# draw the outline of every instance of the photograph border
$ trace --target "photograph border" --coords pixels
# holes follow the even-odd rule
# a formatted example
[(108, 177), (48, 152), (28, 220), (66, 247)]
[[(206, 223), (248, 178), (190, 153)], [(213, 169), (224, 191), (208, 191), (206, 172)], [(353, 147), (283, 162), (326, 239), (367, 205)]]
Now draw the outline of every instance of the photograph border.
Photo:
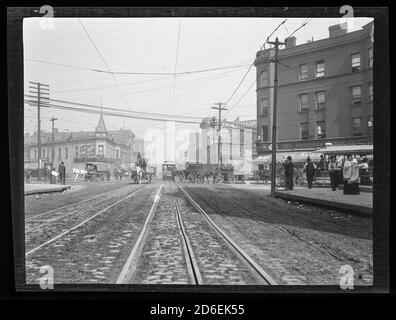
[[(374, 17), (374, 67), (373, 71), (374, 97), (374, 146), (373, 223), (373, 265), (374, 275), (373, 286), (355, 286), (354, 290), (343, 290), (338, 286), (313, 285), (301, 286), (280, 285), (276, 286), (220, 286), (166, 285), (127, 285), (105, 284), (55, 284), (54, 292), (109, 292), (113, 293), (134, 292), (144, 292), (179, 293), (183, 292), (208, 293), (374, 293), (385, 293), (389, 291), (389, 235), (390, 147), (389, 42), (389, 8), (353, 7), (355, 17)], [(24, 88), (23, 35), (23, 18), (40, 17), (39, 7), (8, 7), (7, 12), (7, 52), (8, 94), (8, 131), (10, 182), (12, 217), (14, 279), (9, 279), (17, 292), (44, 292), (38, 285), (25, 285), (24, 177), (23, 168), (24, 152), (23, 154), (24, 140), (23, 128), (24, 118), (23, 106)], [(145, 8), (141, 7), (54, 7), (54, 18), (101, 17), (123, 17), (127, 18), (146, 17), (208, 17), (255, 17), (259, 18), (272, 17), (284, 17), (341, 18), (340, 7), (308, 7), (269, 8), (259, 7), (182, 7), (178, 8), (168, 7)]]

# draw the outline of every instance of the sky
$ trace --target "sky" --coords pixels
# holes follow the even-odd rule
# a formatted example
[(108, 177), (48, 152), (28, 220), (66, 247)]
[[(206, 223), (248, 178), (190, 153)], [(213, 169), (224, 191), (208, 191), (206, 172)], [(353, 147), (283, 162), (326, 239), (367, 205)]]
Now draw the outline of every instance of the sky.
[[(24, 39), (24, 77), (25, 95), (29, 92), (29, 80), (50, 85), (50, 98), (54, 99), (91, 104), (106, 107), (143, 112), (181, 115), (201, 118), (218, 114), (211, 107), (218, 102), (227, 102), (247, 71), (261, 45), (284, 18), (80, 18), (54, 18), (52, 28), (44, 28), (39, 18), (26, 18), (23, 25)], [(93, 131), (100, 116), (48, 108), (41, 108), (41, 128), (46, 131), (51, 131), (50, 117), (57, 117), (55, 127), (61, 131)], [(225, 111), (222, 115), (231, 121), (238, 117), (242, 120), (256, 119), (256, 98), (255, 85), (248, 91), (256, 76), (253, 66), (227, 106), (232, 112)], [(137, 119), (127, 119), (105, 115), (104, 119), (108, 130), (130, 129), (140, 138), (148, 128), (166, 128), (167, 122)], [(314, 18), (304, 27), (296, 33), (297, 45), (312, 39), (317, 40), (328, 37), (328, 27), (344, 21), (337, 18)], [(307, 18), (291, 18), (274, 33), (281, 41), (301, 25)], [(34, 107), (25, 105), (24, 131), (32, 133), (37, 127), (37, 111)], [(184, 72), (225, 67), (232, 68), (180, 75), (114, 74), (93, 71), (88, 69), (105, 70), (109, 69), (113, 72), (146, 73), (165, 73)], [(373, 18), (353, 18), (348, 20), (348, 32), (358, 30), (364, 25), (370, 22)], [(199, 128), (197, 124), (182, 124), (194, 130)]]

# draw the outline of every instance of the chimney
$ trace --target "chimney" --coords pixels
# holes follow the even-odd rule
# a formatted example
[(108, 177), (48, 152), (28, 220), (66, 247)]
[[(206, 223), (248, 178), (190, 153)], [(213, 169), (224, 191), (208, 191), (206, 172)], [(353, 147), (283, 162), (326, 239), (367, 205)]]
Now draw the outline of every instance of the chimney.
[(287, 38), (286, 43), (285, 49), (286, 47), (286, 49), (296, 46), (296, 38), (297, 37), (293, 36), (289, 38)]
[(346, 22), (344, 23), (331, 26), (328, 28), (329, 32), (329, 38), (337, 37), (343, 35), (347, 33), (348, 27)]

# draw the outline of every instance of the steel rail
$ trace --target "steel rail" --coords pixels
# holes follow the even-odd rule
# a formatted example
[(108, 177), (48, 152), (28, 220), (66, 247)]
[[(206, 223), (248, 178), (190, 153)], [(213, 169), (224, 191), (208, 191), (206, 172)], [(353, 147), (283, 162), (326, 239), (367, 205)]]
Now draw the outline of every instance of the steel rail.
[(200, 285), (204, 284), (203, 281), (196, 258), (195, 257), (193, 249), (188, 237), (188, 236), (185, 230), (178, 203), (177, 204), (177, 200), (174, 196), (173, 201), (173, 202), (176, 214), (182, 237), (184, 241), (184, 245), (188, 260), (186, 258), (187, 267), (194, 280), (196, 285)]
[(251, 268), (253, 268), (263, 281), (270, 285), (275, 285), (277, 284), (273, 278), (266, 272), (237, 244), (223, 231), (218, 227), (204, 210), (200, 207), (198, 203), (194, 201), (190, 195), (186, 192), (182, 186), (177, 183), (176, 184), (183, 193), (189, 201), (208, 222), (213, 229), (215, 229), (218, 233), (243, 259)]
[(160, 198), (160, 193), (164, 184), (161, 184), (160, 188), (159, 188), (154, 200), (153, 204), (146, 219), (145, 223), (140, 233), (138, 238), (135, 243), (133, 248), (116, 281), (116, 284), (122, 284), (126, 282), (127, 277), (128, 273), (132, 273), (136, 267), (136, 263), (135, 258), (139, 255), (138, 253), (142, 250), (148, 231), (148, 226), (151, 221), (157, 205)]
[(44, 243), (29, 251), (25, 254), (27, 256), (35, 252), (43, 247), (48, 245), (59, 239), (74, 230), (80, 227), (92, 219), (99, 215), (108, 210), (119, 203), (126, 200), (132, 196), (139, 191), (143, 189), (144, 186), (142, 186), (125, 197), (121, 199), (107, 207), (101, 210), (87, 219), (63, 232), (52, 238)]
[(33, 219), (55, 211), (63, 209), (79, 204), (92, 200), (105, 195), (112, 192), (116, 191), (124, 187), (124, 186), (121, 187), (115, 190), (111, 190), (100, 194), (90, 198), (75, 202), (72, 203), (67, 205), (44, 212), (25, 219), (25, 222), (29, 221)]

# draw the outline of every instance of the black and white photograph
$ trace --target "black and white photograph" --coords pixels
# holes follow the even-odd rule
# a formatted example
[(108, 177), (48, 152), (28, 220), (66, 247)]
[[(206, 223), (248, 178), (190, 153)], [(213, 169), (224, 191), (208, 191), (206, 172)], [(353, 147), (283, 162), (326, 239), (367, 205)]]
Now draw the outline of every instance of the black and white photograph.
[[(378, 174), (389, 161), (375, 152), (387, 148), (388, 135), (375, 137), (380, 99), (374, 89), (389, 84), (375, 77), (377, 21), (368, 9), (364, 15), (350, 5), (333, 9), (336, 14), (295, 14), (299, 9), (286, 7), (284, 16), (270, 13), (250, 16), (194, 14), (152, 16), (148, 14), (134, 15), (134, 9), (119, 17), (90, 9), (62, 11), (48, 5), (26, 10), (21, 29), (23, 42), (19, 44), (22, 61), (18, 97), (20, 123), (9, 121), (9, 128), (19, 132), (19, 158), (11, 165), (11, 181), (19, 184), (20, 196), (12, 212), (14, 231), (16, 285), (21, 290), (41, 291), (68, 287), (113, 288), (126, 284), (132, 290), (210, 291), (218, 286), (222, 290), (246, 291), (282, 287), (327, 286), (350, 292), (357, 288), (368, 290), (374, 286), (376, 234), (373, 221), (390, 213), (377, 210), (375, 198)], [(23, 174), (14, 182), (12, 168), (17, 168)]]

